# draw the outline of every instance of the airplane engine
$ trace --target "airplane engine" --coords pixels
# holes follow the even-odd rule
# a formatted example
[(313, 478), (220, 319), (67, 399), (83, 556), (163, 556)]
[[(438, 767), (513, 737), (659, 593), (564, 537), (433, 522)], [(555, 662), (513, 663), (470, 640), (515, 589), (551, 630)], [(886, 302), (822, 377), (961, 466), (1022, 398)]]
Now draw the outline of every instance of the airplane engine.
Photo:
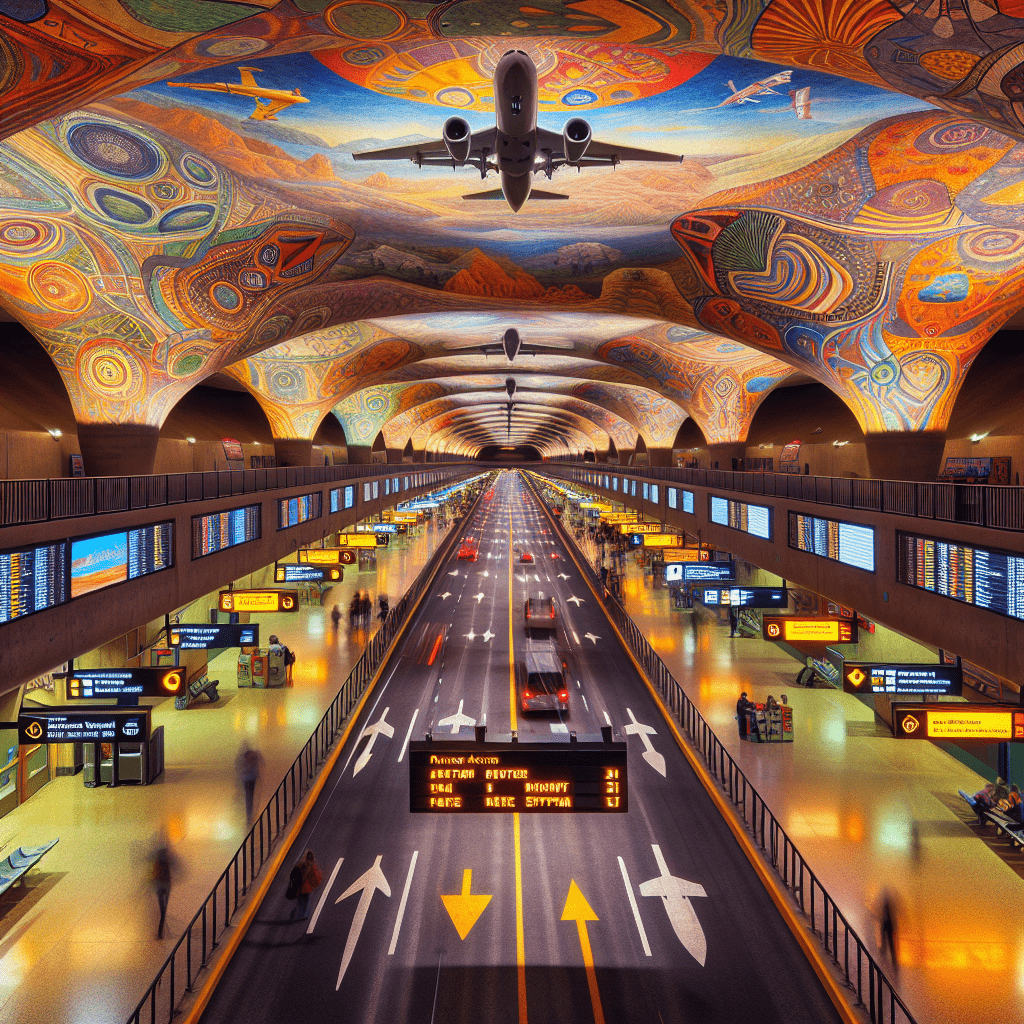
[(568, 163), (575, 164), (583, 157), (591, 141), (591, 129), (589, 123), (581, 118), (572, 118), (565, 125), (563, 129), (563, 141), (565, 157)]
[(471, 147), (471, 133), (470, 126), (466, 120), (460, 117), (452, 116), (445, 121), (442, 134), (444, 143), (453, 161), (460, 166), (465, 164), (469, 156)]

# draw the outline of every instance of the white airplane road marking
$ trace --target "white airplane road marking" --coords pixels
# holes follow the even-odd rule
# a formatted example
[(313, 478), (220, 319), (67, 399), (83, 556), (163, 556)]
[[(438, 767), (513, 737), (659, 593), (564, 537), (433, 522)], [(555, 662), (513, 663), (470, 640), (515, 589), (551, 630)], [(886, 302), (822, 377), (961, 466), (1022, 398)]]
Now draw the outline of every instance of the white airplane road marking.
[(651, 844), (660, 872), (660, 876), (640, 884), (640, 893), (644, 896), (660, 896), (676, 936), (684, 947), (701, 965), (705, 965), (707, 948), (705, 935), (690, 901), (690, 897), (706, 897), (706, 892), (701, 885), (671, 875), (659, 846)]
[(639, 735), (645, 749), (642, 756), (647, 763), (664, 777), (666, 776), (666, 762), (664, 756), (653, 748), (648, 736), (657, 734), (655, 728), (638, 722), (630, 708), (626, 708), (632, 723), (624, 727), (625, 735)]
[(563, 573), (559, 573), (557, 578), (565, 579), (567, 579), (566, 580), (570, 578), (568, 574)]
[(568, 603), (573, 603), (577, 605), (577, 608), (581, 603), (585, 603), (584, 600), (574, 595), (567, 599)]
[(483, 592), (479, 592), (477, 595), (473, 595), (473, 598), (477, 600), (479, 604), (485, 596)]
[(380, 867), (382, 854), (376, 857), (374, 864), (347, 889), (335, 902), (337, 904), (357, 892), (361, 892), (359, 901), (346, 941), (336, 985), (337, 992), (353, 956), (374, 892), (379, 888), (386, 896), (391, 897), (390, 887)]
[(439, 595), (442, 599), (446, 599), (451, 596), (451, 592), (445, 592), (440, 595)]
[(449, 576), (458, 577), (459, 575), (459, 570), (455, 570), (448, 573)]
[(484, 641), (487, 642), (495, 636), (489, 629), (483, 634)]
[(602, 637), (597, 636), (589, 632), (584, 634), (584, 638), (590, 639), (596, 646), (596, 641)]
[(368, 742), (353, 766), (353, 777), (363, 769), (369, 761), (372, 753), (372, 749), (378, 735), (382, 734), (390, 739), (394, 734), (394, 728), (385, 719), (390, 707), (386, 707), (379, 720), (374, 724), (366, 727), (360, 737), (368, 737)]
[(468, 633), (463, 635), (468, 639), (473, 640), (476, 638), (477, 634), (472, 630)]
[(446, 726), (451, 725), (451, 734), (457, 734), (462, 725), (473, 726), (476, 724), (476, 720), (468, 716), (463, 714), (463, 710), (464, 700), (460, 700), (458, 711), (454, 714), (438, 721), (438, 726)]

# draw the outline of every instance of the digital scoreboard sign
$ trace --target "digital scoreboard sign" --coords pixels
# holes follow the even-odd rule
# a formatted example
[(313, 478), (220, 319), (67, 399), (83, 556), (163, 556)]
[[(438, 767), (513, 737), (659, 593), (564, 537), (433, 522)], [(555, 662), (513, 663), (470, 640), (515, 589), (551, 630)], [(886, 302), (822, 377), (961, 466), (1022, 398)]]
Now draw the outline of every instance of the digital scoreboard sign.
[(535, 743), (480, 743), (469, 741), (423, 741), (410, 743), (410, 808), (411, 812), (446, 813), (548, 813), (587, 812), (624, 813), (628, 810), (626, 744), (621, 742)]
[(1024, 711), (1017, 705), (1002, 705), (954, 703), (910, 704), (893, 706), (894, 735), (898, 738), (919, 739), (1024, 742)]
[(735, 564), (731, 561), (698, 561), (694, 562), (674, 562), (665, 566), (665, 582), (729, 582), (735, 580)]
[(298, 612), (298, 592), (291, 590), (232, 590), (234, 591), (219, 591), (219, 610), (226, 612)]
[(336, 582), (343, 581), (343, 568), (339, 565), (327, 565), (284, 563), (275, 563), (275, 582), (282, 583)]
[(234, 647), (259, 647), (259, 624), (251, 624), (179, 624), (171, 627), (169, 638), (169, 645), (184, 650), (216, 649)]
[(707, 606), (758, 608), (786, 608), (788, 604), (788, 592), (786, 588), (762, 587), (700, 587), (698, 593), (702, 602)]
[(891, 695), (920, 694), (934, 696), (960, 696), (962, 692), (962, 672), (959, 666), (933, 663), (915, 664), (873, 664), (846, 662), (843, 668), (843, 687), (845, 692), (855, 694), (882, 694)]
[(141, 743), (148, 741), (150, 716), (147, 709), (119, 709), (108, 707), (69, 710), (21, 712), (18, 717), (19, 743), (23, 745), (83, 742), (118, 742)]
[(763, 639), (771, 641), (783, 641), (793, 643), (858, 643), (858, 628), (856, 618), (834, 618), (814, 616), (764, 616), (762, 621)]
[(185, 669), (176, 667), (159, 668), (79, 669), (67, 675), (67, 698), (73, 701), (130, 696), (135, 697), (157, 697), (176, 696), (183, 690)]

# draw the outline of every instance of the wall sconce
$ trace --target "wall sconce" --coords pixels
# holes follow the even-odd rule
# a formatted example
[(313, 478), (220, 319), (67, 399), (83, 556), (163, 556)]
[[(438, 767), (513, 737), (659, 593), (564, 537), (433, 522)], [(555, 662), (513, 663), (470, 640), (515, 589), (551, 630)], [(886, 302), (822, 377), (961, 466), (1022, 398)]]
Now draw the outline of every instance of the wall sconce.
[(765, 444), (760, 444), (758, 447), (761, 449), (769, 449), (775, 446), (774, 445), (769, 443)]
[(190, 437), (186, 437), (186, 441), (191, 445), (196, 443), (196, 438), (194, 437), (188, 436)]
[(970, 438), (972, 443), (976, 444), (988, 436), (989, 432), (986, 432), (982, 434), (972, 434)]
[(261, 446), (261, 444), (259, 441), (255, 441), (253, 442), (254, 446)]
[(847, 441), (840, 441), (837, 440), (833, 441), (833, 447), (837, 447), (837, 448), (846, 446), (851, 442)]
[(57, 440), (63, 436), (63, 432), (59, 429), (55, 428), (49, 428), (48, 432), (54, 440)]

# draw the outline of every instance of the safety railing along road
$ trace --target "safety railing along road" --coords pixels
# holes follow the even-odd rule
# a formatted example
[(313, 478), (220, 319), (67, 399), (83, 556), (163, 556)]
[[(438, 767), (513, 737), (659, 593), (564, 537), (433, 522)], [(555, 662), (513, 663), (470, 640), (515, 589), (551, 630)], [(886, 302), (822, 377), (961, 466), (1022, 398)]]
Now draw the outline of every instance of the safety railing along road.
[[(661, 467), (619, 467), (611, 465), (563, 463), (545, 465), (544, 469), (582, 482), (582, 474), (634, 477), (684, 486), (699, 486), (762, 496), (789, 498), (805, 502), (933, 520), (960, 523), (1010, 531), (1024, 531), (1024, 487), (1006, 485), (942, 483), (825, 477), (767, 472), (752, 472)], [(598, 482), (588, 481), (591, 486), (601, 486)]]
[(126, 1024), (154, 1024), (173, 1021), (177, 1006), (186, 993), (191, 992), (201, 971), (209, 962), (239, 908), (273, 851), (352, 713), (420, 596), (431, 584), (438, 568), (450, 555), (458, 536), (457, 523), (376, 631), (306, 743), (201, 906), (170, 953)]
[[(914, 1018), (879, 965), (877, 959), (850, 924), (762, 798), (619, 601), (609, 593), (604, 606), (634, 656), (729, 799), (759, 849), (784, 884), (867, 1015), (873, 1024), (915, 1024)], [(564, 525), (560, 524), (563, 541), (574, 551), (578, 563), (589, 572), (597, 593), (602, 593), (601, 579)]]

